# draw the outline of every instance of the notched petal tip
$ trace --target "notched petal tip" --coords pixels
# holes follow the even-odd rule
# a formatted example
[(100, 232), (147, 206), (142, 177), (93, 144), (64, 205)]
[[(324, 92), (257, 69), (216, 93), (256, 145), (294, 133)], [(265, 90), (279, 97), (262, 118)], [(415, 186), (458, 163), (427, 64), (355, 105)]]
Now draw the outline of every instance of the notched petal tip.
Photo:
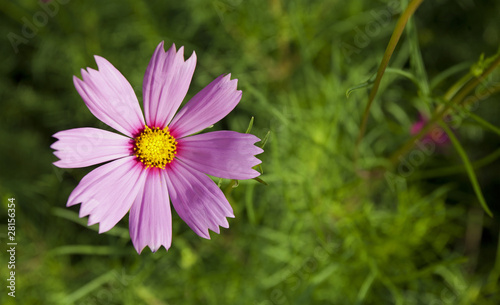
[(110, 63), (103, 57), (98, 55), (94, 55), (94, 58), (97, 64), (99, 65), (99, 62), (103, 62)]
[(98, 233), (101, 234), (106, 232), (110, 230), (113, 227), (109, 227), (109, 229), (106, 225), (105, 227), (101, 222), (99, 225), (99, 228)]
[[(264, 148), (263, 150), (262, 148), (255, 145), (254, 144), (253, 155), (263, 154), (262, 153), (264, 152)], [(262, 161), (258, 163), (259, 165)]]
[[(76, 88), (79, 89), (77, 88), (81, 87), (80, 81), (81, 82), (83, 81), (78, 77), (75, 75), (73, 77), (73, 82)], [(81, 69), (81, 75), (84, 71), (87, 72), (84, 69)]]
[[(74, 168), (74, 167), (64, 164), (65, 163), (61, 160), (59, 160), (52, 163), (52, 164), (57, 167), (60, 168)], [(59, 156), (58, 158), (60, 158)]]
[(103, 57), (98, 55), (94, 55), (94, 58), (96, 62), (97, 66), (98, 69), (96, 70), (89, 67), (90, 68), (87, 68), (90, 73), (90, 69), (91, 70), (95, 72), (107, 72), (114, 73), (119, 72), (107, 59)]
[[(230, 73), (226, 73), (228, 74), (222, 74), (221, 76), (223, 79), (223, 84), (230, 83), (232, 84), (235, 90), (237, 88), (238, 78), (235, 78), (231, 79), (232, 74)], [(241, 92), (241, 90), (237, 90), (237, 92)]]
[(93, 70), (92, 68), (88, 67), (86, 69), (84, 68), (80, 69), (80, 70), (82, 77), (82, 81), (84, 77), (88, 77), (89, 75), (88, 69), (89, 70)]
[(57, 139), (55, 142), (50, 145), (50, 148), (54, 150), (58, 150), (55, 148), (59, 145), (55, 144), (59, 142), (59, 138), (56, 137), (55, 134), (51, 136)]
[(171, 243), (169, 244), (162, 243), (158, 244), (150, 244), (142, 242), (142, 243), (134, 239), (132, 239), (132, 243), (134, 247), (134, 248), (139, 255), (145, 250), (143, 249), (149, 248), (153, 254), (159, 251), (163, 246), (168, 253)]
[(140, 256), (144, 250), (145, 249), (149, 246), (146, 245), (138, 246), (134, 245), (134, 247), (136, 251)]
[(197, 57), (197, 56), (194, 50), (191, 55), (188, 59), (187, 61), (192, 61), (193, 59), (196, 63)]
[[(183, 60), (184, 58), (184, 46), (181, 46), (176, 52), (178, 55), (178, 56), (182, 57)], [(175, 53), (175, 45), (173, 43), (172, 47), (174, 50)]]
[(162, 247), (163, 246), (168, 253), (170, 246), (168, 247), (162, 244), (156, 247), (150, 245), (136, 246), (134, 244), (134, 248), (139, 255), (141, 255), (144, 250), (144, 249), (149, 248), (153, 254), (159, 251)]
[(161, 41), (157, 46), (154, 51), (153, 54), (152, 58), (155, 58), (159, 56), (160, 55), (165, 53), (164, 46), (164, 41)]
[(168, 53), (173, 52), (174, 54), (183, 56), (184, 52), (184, 46), (180, 46), (178, 49), (175, 43), (172, 43), (172, 44), (165, 53)]
[(91, 69), (93, 68), (88, 68), (89, 74), (90, 72), (90, 70), (94, 70), (96, 72), (103, 72), (104, 70), (109, 71), (115, 67), (109, 62), (109, 61), (102, 57), (98, 55), (94, 55), (94, 58), (97, 65), (98, 70)]
[(196, 232), (197, 234), (198, 235), (203, 238), (210, 240), (211, 240), (211, 238), (208, 230), (205, 232)]

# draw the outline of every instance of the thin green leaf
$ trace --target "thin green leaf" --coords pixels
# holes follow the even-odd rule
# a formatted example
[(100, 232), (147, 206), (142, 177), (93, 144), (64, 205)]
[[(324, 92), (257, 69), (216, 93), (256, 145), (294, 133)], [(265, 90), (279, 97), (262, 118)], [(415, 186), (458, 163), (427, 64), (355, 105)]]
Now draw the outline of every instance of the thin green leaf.
[(439, 124), (447, 134), (451, 141), (454, 147), (459, 154), (463, 162), (472, 185), (478, 199), (485, 212), (491, 217), (494, 217), (486, 202), (483, 195), (476, 176), (470, 161), (462, 146), (453, 133), (446, 124), (440, 122)]
[(413, 82), (419, 89), (420, 87), (420, 85), (418, 80), (415, 75), (414, 75), (408, 71), (407, 71), (400, 69), (395, 68), (391, 68), (387, 67), (385, 73), (391, 73), (399, 75), (407, 78)]
[(346, 97), (349, 98), (350, 94), (355, 91), (357, 90), (371, 86), (374, 82), (377, 74), (375, 72), (367, 81), (360, 84), (354, 86), (346, 90)]
[(268, 140), (270, 136), (270, 131), (268, 131), (265, 136), (263, 140), (261, 142), (260, 148), (262, 148), (263, 149)]
[(252, 116), (247, 129), (245, 133), (248, 133), (246, 134), (250, 133), (251, 129), (252, 129), (254, 120), (254, 116)]
[(500, 136), (500, 128), (497, 127), (493, 125), (487, 121), (476, 115), (470, 112), (467, 112), (470, 116), (473, 119), (486, 129), (487, 129), (495, 133)]
[(251, 178), (253, 179), (260, 183), (265, 185), (268, 186), (268, 182), (267, 184), (265, 181), (258, 177), (254, 177), (256, 178)]

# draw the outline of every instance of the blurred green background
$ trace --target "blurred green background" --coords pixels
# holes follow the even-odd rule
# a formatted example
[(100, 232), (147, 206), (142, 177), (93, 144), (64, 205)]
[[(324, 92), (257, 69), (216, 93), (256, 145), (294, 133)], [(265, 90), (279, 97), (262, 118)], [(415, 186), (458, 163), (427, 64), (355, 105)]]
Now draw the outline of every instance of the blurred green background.
[[(259, 305), (302, 304), (499, 304), (500, 255), (499, 250), (499, 137), (467, 115), (453, 130), (473, 163), (482, 191), (495, 217), (486, 216), (479, 204), (457, 152), (449, 143), (415, 161), (403, 174), (397, 167), (380, 175), (371, 175), (370, 169), (387, 164), (387, 158), (410, 138), (410, 128), (419, 115), (437, 107), (440, 97), (478, 61), (483, 52), (487, 58), (498, 52), (500, 37), (500, 1), (448, 0), (424, 1), (401, 38), (389, 66), (397, 72), (387, 72), (371, 110), (369, 124), (355, 163), (355, 143), (369, 90), (363, 88), (346, 97), (347, 90), (368, 80), (376, 71), (397, 20), (408, 1), (328, 0), (223, 0), (141, 1), (54, 0), (45, 7), (37, 0), (0, 1), (0, 57), (0, 170), (1, 304), (244, 304)], [(174, 212), (172, 248), (151, 253), (148, 247), (138, 256), (128, 235), (128, 216), (107, 234), (97, 234), (97, 226), (86, 227), (87, 219), (78, 219), (78, 207), (64, 207), (70, 193), (90, 168), (62, 170), (51, 165), (56, 159), (49, 147), (55, 140), (50, 136), (60, 130), (87, 126), (109, 129), (91, 115), (73, 86), (72, 77), (88, 66), (95, 68), (94, 53), (105, 57), (129, 80), (141, 101), (143, 73), (157, 44), (184, 46), (186, 55), (196, 50), (198, 62), (187, 100), (220, 74), (231, 72), (244, 96), (236, 109), (213, 128), (245, 131), (252, 116), (256, 117), (252, 132), (263, 139), (270, 130), (270, 137), (261, 156), (266, 187), (253, 180), (243, 181), (234, 189), (227, 180), (221, 184), (235, 211), (236, 219), (229, 219), (230, 227), (208, 241), (197, 236)], [(16, 198), (16, 299), (7, 296), (7, 204), (10, 197)], [(494, 94), (481, 100), (474, 114), (496, 126), (500, 126), (500, 97)], [(486, 80), (492, 84), (500, 82), (498, 71)], [(406, 71), (412, 80), (396, 71)]]

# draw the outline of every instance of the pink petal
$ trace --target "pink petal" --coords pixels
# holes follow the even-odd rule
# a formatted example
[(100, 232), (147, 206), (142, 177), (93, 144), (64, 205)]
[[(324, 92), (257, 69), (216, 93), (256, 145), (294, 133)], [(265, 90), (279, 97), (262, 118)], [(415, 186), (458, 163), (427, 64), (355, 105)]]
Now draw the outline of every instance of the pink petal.
[(177, 159), (176, 162), (172, 162), (167, 169), (167, 183), (173, 206), (178, 214), (188, 225), (195, 233), (204, 238), (210, 239), (208, 229), (209, 229), (219, 234), (219, 225), (226, 228), (230, 227), (225, 217), (234, 217), (232, 209), (223, 193), (209, 177), (191, 168)]
[(188, 90), (194, 71), (196, 64), (196, 54), (193, 52), (192, 56), (186, 61), (184, 61), (183, 48), (182, 46), (177, 53), (175, 43), (166, 53), (164, 50), (164, 44), (162, 41), (157, 47), (152, 57), (145, 74), (143, 85), (143, 100), (146, 119), (148, 126), (158, 127), (163, 128), (167, 126), (182, 102)]
[(237, 86), (237, 79), (230, 80), (230, 74), (225, 76), (221, 75), (198, 93), (184, 106), (171, 122), (170, 127), (172, 135), (178, 139), (202, 130), (217, 122), (226, 116), (240, 101), (242, 93), (240, 90), (236, 90)]
[(197, 170), (204, 173), (218, 177), (230, 179), (248, 179), (256, 177), (261, 173), (251, 168), (262, 162), (253, 155), (263, 153), (262, 149), (252, 144), (261, 140), (255, 136), (250, 134), (244, 134), (232, 131), (215, 131), (179, 139), (177, 148), (178, 152), (177, 157), (185, 163)]
[(170, 205), (166, 181), (166, 175), (164, 170), (159, 170), (155, 168), (151, 168), (148, 172), (145, 184), (136, 199), (130, 211), (129, 218), (130, 235), (135, 248), (139, 254), (147, 246), (151, 247), (152, 252), (156, 252), (162, 245), (168, 250), (171, 244), (172, 236), (172, 225)]
[(95, 169), (84, 177), (70, 195), (68, 201), (67, 206), (71, 206), (81, 202), (79, 217), (90, 215), (88, 225), (92, 225), (100, 222), (99, 233), (110, 230), (127, 213), (138, 194), (140, 190), (144, 185), (146, 177), (146, 172), (141, 164), (134, 160), (135, 156), (130, 156), (110, 162)]
[(137, 134), (139, 130), (143, 128), (145, 124), (137, 98), (134, 91), (129, 83), (121, 73), (110, 63), (105, 59), (99, 56), (95, 56), (99, 71), (88, 68), (88, 72), (82, 69), (82, 77), (83, 81), (74, 76), (73, 80), (76, 88), (91, 112), (95, 116), (100, 120), (118, 131), (128, 136), (132, 137)]
[(422, 129), (425, 124), (425, 122), (423, 121), (418, 121), (413, 124), (412, 125), (410, 130), (410, 134), (413, 135), (417, 134)]
[(56, 150), (54, 153), (60, 160), (53, 163), (60, 168), (72, 168), (85, 167), (128, 156), (131, 154), (131, 139), (115, 133), (95, 128), (76, 128), (68, 130), (60, 131), (52, 136), (59, 140), (52, 144), (51, 148)]

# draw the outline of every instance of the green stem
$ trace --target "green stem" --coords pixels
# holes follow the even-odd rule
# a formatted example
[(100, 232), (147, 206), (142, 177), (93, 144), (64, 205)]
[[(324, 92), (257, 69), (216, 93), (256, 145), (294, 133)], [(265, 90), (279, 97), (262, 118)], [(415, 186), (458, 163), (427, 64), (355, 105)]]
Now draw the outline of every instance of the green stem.
[(391, 37), (388, 45), (385, 52), (381, 63), (379, 67), (375, 81), (369, 96), (368, 102), (365, 109), (362, 117), (362, 121), (360, 127), (360, 131), (356, 143), (356, 156), (358, 149), (359, 145), (364, 135), (366, 129), (366, 125), (368, 120), (369, 111), (378, 90), (383, 75), (391, 57), (401, 36), (404, 29), (409, 19), (414, 13), (419, 6), (424, 0), (412, 0), (407, 7), (400, 17), (397, 23), (394, 31)]

